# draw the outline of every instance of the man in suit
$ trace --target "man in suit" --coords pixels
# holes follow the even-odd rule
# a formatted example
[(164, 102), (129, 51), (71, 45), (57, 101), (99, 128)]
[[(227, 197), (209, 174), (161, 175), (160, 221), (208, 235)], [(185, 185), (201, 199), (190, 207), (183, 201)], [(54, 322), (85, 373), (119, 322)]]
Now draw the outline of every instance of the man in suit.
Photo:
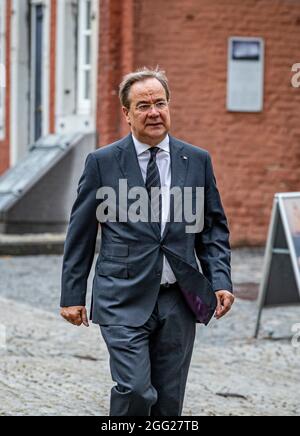
[[(170, 136), (169, 87), (164, 71), (144, 69), (125, 76), (120, 88), (120, 97), (124, 115), (131, 129), (131, 134), (117, 142), (89, 154), (78, 188), (78, 195), (72, 210), (65, 246), (62, 278), (61, 315), (74, 325), (89, 325), (85, 306), (87, 281), (94, 257), (96, 237), (99, 225), (98, 212), (105, 199), (98, 192), (103, 186), (114, 190), (118, 199), (121, 194), (120, 181), (125, 180), (129, 187), (146, 189), (150, 209), (156, 202), (151, 203), (159, 188), (167, 190), (158, 199), (156, 210), (149, 221), (121, 220), (120, 199), (115, 206), (116, 219), (101, 221), (101, 248), (95, 270), (91, 316), (93, 322), (99, 324), (110, 355), (111, 377), (116, 383), (111, 392), (110, 416), (181, 416), (185, 390), (194, 342), (196, 322), (207, 324), (214, 314), (218, 320), (229, 311), (233, 303), (230, 261), (229, 231), (208, 152)], [(202, 188), (204, 193), (204, 226), (198, 232), (187, 232), (187, 221), (174, 219), (174, 197), (168, 194), (173, 187), (183, 189), (191, 187), (192, 201), (196, 199), (196, 188)], [(126, 208), (134, 206), (133, 198), (129, 197)]]

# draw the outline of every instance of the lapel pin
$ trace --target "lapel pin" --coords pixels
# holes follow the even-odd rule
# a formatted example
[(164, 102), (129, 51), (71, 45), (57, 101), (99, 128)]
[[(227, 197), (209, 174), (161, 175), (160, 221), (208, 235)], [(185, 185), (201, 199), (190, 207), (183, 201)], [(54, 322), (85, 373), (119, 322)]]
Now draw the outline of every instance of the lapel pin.
[(186, 156), (182, 156), (183, 159), (186, 160), (189, 158)]

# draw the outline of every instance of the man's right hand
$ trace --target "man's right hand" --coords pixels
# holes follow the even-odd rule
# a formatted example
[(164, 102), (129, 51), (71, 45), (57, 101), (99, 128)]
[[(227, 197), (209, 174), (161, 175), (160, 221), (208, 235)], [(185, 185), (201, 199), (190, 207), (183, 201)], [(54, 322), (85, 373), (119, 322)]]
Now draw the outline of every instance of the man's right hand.
[(63, 318), (70, 323), (77, 326), (86, 325), (84, 326), (89, 327), (88, 317), (87, 316), (87, 312), (85, 306), (73, 306), (71, 307), (65, 307), (61, 308), (61, 312), (60, 313)]

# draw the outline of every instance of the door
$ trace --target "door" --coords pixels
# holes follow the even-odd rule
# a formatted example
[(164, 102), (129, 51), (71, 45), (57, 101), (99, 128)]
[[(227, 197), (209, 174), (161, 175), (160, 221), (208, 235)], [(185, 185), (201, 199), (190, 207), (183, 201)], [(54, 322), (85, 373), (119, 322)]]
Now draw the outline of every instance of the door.
[(30, 75), (31, 77), (31, 120), (31, 142), (35, 142), (42, 136), (43, 128), (43, 53), (44, 22), (44, 4), (34, 3), (31, 6), (31, 45), (30, 49), (31, 67)]
[(12, 0), (11, 27), (10, 65), (10, 160), (13, 166), (25, 157), (31, 145), (41, 136), (46, 136), (49, 132), (49, 103), (50, 63), (49, 49), (50, 45), (50, 22), (51, 0)]

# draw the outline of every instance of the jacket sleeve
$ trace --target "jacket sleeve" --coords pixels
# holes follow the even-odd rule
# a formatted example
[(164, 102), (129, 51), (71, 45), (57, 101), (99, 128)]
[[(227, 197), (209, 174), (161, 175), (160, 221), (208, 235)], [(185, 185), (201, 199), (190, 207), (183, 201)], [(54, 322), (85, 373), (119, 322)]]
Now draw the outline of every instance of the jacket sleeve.
[(62, 273), (61, 292), (61, 307), (78, 306), (85, 306), (86, 302), (87, 282), (88, 278), (95, 254), (95, 248), (98, 230), (98, 222), (96, 216), (97, 202), (96, 197), (96, 193), (100, 186), (100, 176), (97, 162), (95, 157), (92, 153), (87, 156), (84, 171), (79, 181), (76, 200), (72, 208), (64, 250)]
[(232, 292), (231, 269), (231, 251), (229, 239), (230, 234), (227, 221), (217, 186), (217, 185), (210, 156), (207, 152), (206, 161), (205, 200), (204, 213), (204, 227), (202, 232), (196, 235), (196, 253), (202, 267), (203, 274), (210, 282), (214, 291), (225, 290)]

